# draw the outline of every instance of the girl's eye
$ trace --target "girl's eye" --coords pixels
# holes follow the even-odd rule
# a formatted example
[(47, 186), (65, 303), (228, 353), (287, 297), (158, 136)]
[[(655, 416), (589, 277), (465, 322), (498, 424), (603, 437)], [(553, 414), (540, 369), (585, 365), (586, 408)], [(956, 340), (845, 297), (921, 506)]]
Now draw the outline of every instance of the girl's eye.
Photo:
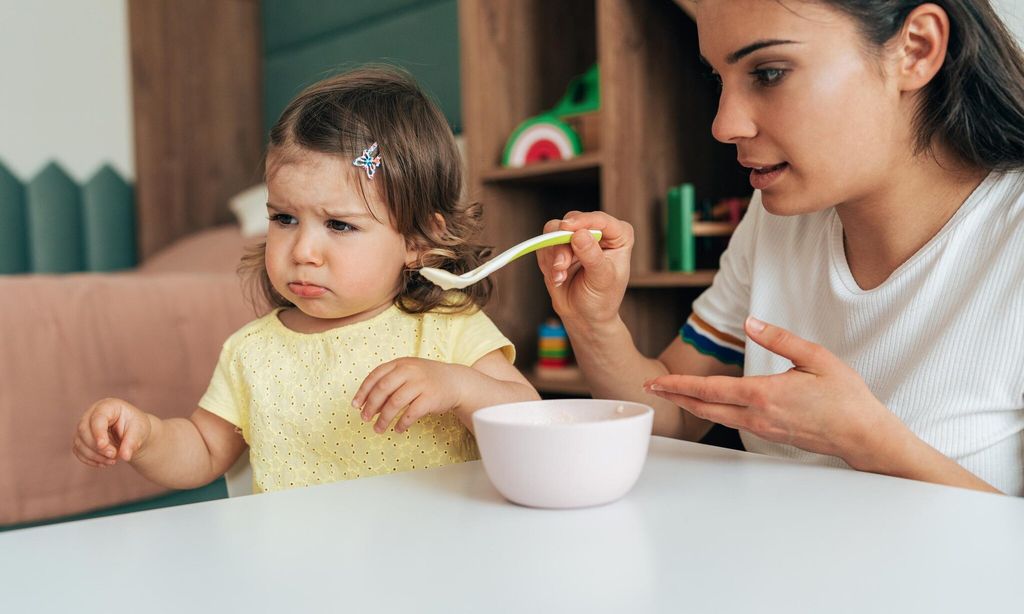
[(270, 215), (269, 220), (272, 222), (279, 224), (283, 226), (297, 223), (297, 219), (290, 215), (281, 213), (278, 213)]
[(780, 68), (763, 68), (754, 70), (750, 73), (754, 78), (757, 85), (765, 87), (770, 87), (778, 84), (788, 71)]
[(335, 231), (344, 233), (356, 230), (354, 227), (347, 223), (339, 220), (328, 220), (327, 224), (328, 228)]
[(722, 87), (722, 81), (721, 76), (719, 73), (712, 71), (705, 71), (704, 74), (705, 78), (714, 83), (720, 88)]

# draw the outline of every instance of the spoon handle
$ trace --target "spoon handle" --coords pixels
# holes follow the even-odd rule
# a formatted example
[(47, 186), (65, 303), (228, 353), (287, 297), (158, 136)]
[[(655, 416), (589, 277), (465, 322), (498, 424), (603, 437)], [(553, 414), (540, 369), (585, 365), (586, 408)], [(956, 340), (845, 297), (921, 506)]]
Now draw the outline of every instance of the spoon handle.
[[(492, 264), (498, 265), (494, 268), (500, 268), (520, 257), (546, 247), (569, 243), (574, 232), (568, 231), (555, 231), (530, 238), (504, 251), (488, 263), (487, 268)], [(600, 240), (602, 236), (601, 230), (589, 230), (595, 240)]]

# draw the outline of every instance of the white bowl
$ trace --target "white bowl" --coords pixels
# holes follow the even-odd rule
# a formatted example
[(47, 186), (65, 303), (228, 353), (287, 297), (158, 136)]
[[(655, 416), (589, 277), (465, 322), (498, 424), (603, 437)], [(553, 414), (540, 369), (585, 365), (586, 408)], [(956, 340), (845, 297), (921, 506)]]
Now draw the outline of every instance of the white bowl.
[(594, 506), (614, 501), (626, 494), (637, 480), (645, 462), (653, 423), (653, 409), (647, 405), (615, 400), (569, 399), (524, 402), (499, 405), (478, 410), (472, 415), (475, 433), (486, 473), (499, 492), (512, 502), (532, 507), (563, 508)]

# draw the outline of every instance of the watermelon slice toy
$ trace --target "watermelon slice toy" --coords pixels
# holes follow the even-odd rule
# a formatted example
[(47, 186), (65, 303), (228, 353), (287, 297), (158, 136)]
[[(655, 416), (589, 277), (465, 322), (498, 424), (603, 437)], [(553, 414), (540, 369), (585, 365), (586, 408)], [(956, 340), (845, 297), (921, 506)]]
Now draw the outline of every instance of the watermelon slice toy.
[(582, 154), (582, 148), (579, 136), (568, 124), (552, 114), (541, 114), (524, 121), (515, 129), (506, 144), (503, 155), (502, 164), (507, 167), (519, 167), (538, 162), (553, 160), (567, 160)]

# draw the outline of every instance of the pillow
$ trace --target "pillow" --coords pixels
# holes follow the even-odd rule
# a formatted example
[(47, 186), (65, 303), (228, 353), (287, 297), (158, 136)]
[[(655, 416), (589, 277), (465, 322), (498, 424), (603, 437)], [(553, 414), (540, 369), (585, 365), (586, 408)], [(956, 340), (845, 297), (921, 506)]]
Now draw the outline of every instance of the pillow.
[(143, 261), (138, 268), (140, 272), (149, 273), (187, 272), (192, 273), (233, 273), (237, 270), (243, 255), (260, 241), (256, 239), (243, 237), (238, 228), (233, 223), (201, 230), (178, 239)]
[(266, 236), (269, 224), (266, 207), (268, 196), (266, 185), (262, 183), (251, 187), (237, 194), (229, 200), (229, 207), (238, 220), (242, 236), (247, 237)]

